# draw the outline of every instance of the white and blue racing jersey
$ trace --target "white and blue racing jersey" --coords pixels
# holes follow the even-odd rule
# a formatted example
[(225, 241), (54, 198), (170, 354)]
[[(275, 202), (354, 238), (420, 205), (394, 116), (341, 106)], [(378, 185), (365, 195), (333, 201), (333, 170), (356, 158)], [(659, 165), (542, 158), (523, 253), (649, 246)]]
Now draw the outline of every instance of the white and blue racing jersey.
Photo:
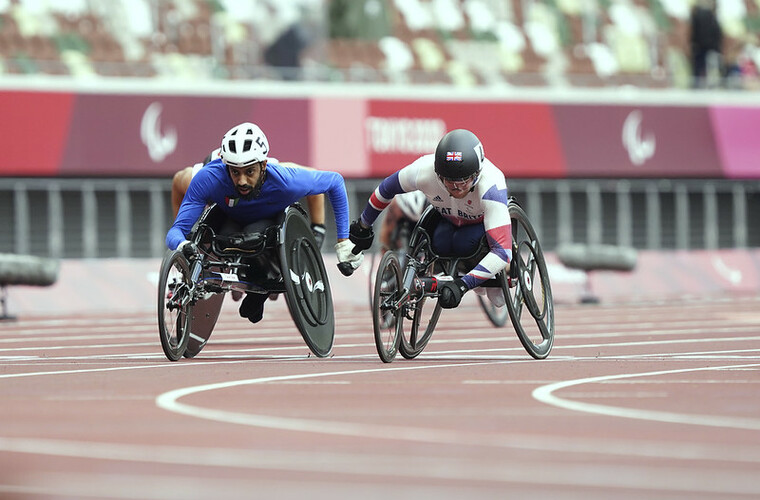
[(187, 236), (207, 205), (216, 203), (229, 218), (243, 226), (261, 220), (274, 218), (288, 207), (305, 196), (311, 195), (326, 194), (330, 201), (335, 215), (338, 240), (348, 237), (349, 216), (348, 201), (343, 177), (337, 172), (306, 169), (293, 166), (284, 166), (271, 160), (267, 162), (266, 177), (258, 197), (249, 199), (240, 196), (226, 168), (221, 159), (214, 159), (203, 167), (194, 175), (182, 202), (175, 220), (166, 237), (166, 244), (169, 249), (175, 249)]
[(434, 155), (430, 154), (421, 157), (406, 167), (384, 179), (372, 194), (361, 216), (363, 224), (371, 226), (378, 216), (390, 203), (393, 197), (401, 193), (419, 190), (423, 192), (427, 199), (442, 216), (456, 226), (483, 224), (490, 251), (467, 275), (462, 278), (470, 290), (493, 277), (510, 263), (512, 255), (511, 221), (508, 210), (508, 197), (505, 176), (490, 160), (484, 158), (478, 179), (472, 190), (464, 198), (458, 199), (451, 196), (434, 171)]

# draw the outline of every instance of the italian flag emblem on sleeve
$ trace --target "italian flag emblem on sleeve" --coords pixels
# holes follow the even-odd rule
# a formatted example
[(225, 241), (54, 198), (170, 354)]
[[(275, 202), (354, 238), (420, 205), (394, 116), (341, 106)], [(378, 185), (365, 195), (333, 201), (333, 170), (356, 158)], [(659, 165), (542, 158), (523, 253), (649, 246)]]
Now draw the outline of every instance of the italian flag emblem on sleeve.
[(225, 197), (225, 204), (229, 207), (233, 207), (237, 205), (240, 199), (241, 198), (237, 198)]

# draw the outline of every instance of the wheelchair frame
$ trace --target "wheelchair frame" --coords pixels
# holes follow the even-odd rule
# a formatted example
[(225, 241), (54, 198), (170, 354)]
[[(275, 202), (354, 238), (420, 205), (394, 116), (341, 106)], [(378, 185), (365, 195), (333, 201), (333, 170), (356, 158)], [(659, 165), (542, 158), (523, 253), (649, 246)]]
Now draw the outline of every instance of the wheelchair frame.
[(287, 208), (274, 224), (259, 233), (250, 233), (231, 238), (227, 235), (217, 235), (214, 228), (215, 206), (208, 206), (191, 232), (190, 238), (200, 249), (199, 255), (190, 261), (178, 250), (168, 251), (163, 259), (159, 278), (158, 295), (158, 312), (159, 336), (164, 353), (169, 360), (176, 361), (182, 357), (191, 358), (198, 354), (207, 342), (217, 321), (226, 292), (235, 291), (246, 293), (276, 294), (284, 293), (292, 317), (309, 349), (318, 357), (327, 357), (332, 349), (334, 337), (334, 317), (332, 297), (327, 273), (304, 210), (297, 203)]
[[(484, 241), (472, 255), (465, 257), (442, 257), (432, 250), (431, 232), (434, 226), (434, 209), (430, 206), (413, 230), (405, 266), (394, 252), (386, 252), (381, 261), (376, 275), (373, 302), (373, 326), (377, 352), (383, 362), (391, 362), (399, 351), (404, 358), (412, 359), (419, 355), (428, 344), (441, 313), (441, 306), (436, 302), (429, 316), (423, 314), (427, 302), (437, 299), (438, 291), (426, 291), (419, 286), (420, 280), (435, 275), (440, 279), (452, 279), (457, 275), (460, 264), (470, 265), (482, 252)], [(544, 257), (536, 234), (526, 214), (514, 198), (509, 198), (508, 205), (512, 224), (513, 256), (510, 268), (501, 272), (480, 286), (485, 287), (500, 287), (504, 293), (508, 313), (518, 338), (528, 353), (535, 359), (545, 359), (552, 349), (554, 336), (554, 309), (550, 283)], [(523, 308), (528, 310), (527, 321), (523, 322)], [(408, 330), (404, 327), (405, 319), (412, 323)]]

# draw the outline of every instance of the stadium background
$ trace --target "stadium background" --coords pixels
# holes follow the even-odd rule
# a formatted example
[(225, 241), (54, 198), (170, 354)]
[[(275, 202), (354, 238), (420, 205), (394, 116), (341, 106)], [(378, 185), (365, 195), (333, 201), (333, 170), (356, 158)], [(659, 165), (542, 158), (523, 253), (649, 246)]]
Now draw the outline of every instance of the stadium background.
[[(482, 137), (488, 156), (506, 172), (511, 192), (525, 204), (549, 252), (562, 242), (613, 243), (648, 251), (760, 247), (758, 224), (760, 98), (753, 73), (725, 77), (712, 67), (702, 89), (690, 89), (688, 54), (688, 1), (602, 2), (592, 7), (582, 2), (465, 0), (247, 2), (192, 0), (86, 1), (0, 0), (0, 128), (0, 251), (63, 258), (157, 258), (164, 253), (163, 237), (170, 222), (169, 189), (172, 172), (201, 160), (232, 124), (251, 119), (267, 131), (274, 157), (341, 172), (346, 176), (354, 217), (379, 179), (432, 149), (444, 130), (466, 126)], [(717, 11), (726, 36), (724, 62), (757, 58), (758, 6), (753, 0), (723, 0)]]

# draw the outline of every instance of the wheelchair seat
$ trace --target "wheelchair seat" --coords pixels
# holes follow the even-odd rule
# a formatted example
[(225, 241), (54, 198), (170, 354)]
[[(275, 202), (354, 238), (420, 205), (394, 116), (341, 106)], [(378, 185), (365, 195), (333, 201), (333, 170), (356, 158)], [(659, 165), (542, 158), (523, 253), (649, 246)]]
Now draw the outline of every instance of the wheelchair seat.
[(442, 272), (453, 276), (455, 272), (465, 274), (474, 267), (490, 250), (485, 233), (481, 238), (476, 248), (467, 256), (439, 254), (433, 249), (432, 236), (436, 226), (443, 218), (433, 206), (428, 206), (415, 227), (410, 238), (410, 249), (420, 249), (425, 252), (428, 261), (434, 261), (436, 265), (434, 272)]

